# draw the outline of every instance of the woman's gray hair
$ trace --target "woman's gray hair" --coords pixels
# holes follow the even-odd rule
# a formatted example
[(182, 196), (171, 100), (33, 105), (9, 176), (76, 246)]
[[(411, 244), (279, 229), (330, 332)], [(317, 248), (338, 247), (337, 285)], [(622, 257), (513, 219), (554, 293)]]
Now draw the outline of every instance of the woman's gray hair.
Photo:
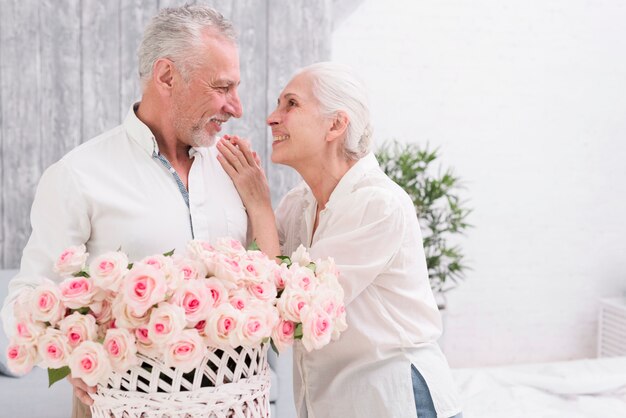
[(370, 123), (370, 117), (368, 99), (366, 89), (363, 83), (348, 66), (330, 62), (321, 62), (303, 68), (295, 74), (306, 74), (312, 76), (313, 94), (319, 102), (322, 114), (328, 117), (333, 117), (340, 111), (345, 112), (349, 121), (346, 138), (344, 144), (344, 152), (349, 159), (357, 160), (365, 156), (370, 150), (372, 142), (372, 129)]
[(197, 48), (203, 46), (203, 36), (207, 31), (235, 43), (237, 42), (236, 33), (231, 23), (214, 9), (200, 5), (187, 5), (180, 7), (163, 9), (150, 21), (145, 30), (142, 41), (138, 50), (139, 76), (143, 86), (151, 79), (154, 63), (161, 58), (168, 58), (175, 62), (185, 81), (189, 81), (190, 72), (201, 63), (198, 59)]

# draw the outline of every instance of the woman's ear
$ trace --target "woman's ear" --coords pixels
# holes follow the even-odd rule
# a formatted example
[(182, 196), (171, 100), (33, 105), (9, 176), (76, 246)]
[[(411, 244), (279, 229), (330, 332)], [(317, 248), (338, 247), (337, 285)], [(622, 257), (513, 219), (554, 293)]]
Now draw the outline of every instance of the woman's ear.
[(153, 82), (157, 90), (163, 96), (170, 96), (173, 87), (176, 70), (172, 61), (166, 58), (161, 58), (154, 63), (153, 70)]
[(346, 113), (342, 111), (338, 111), (332, 120), (332, 124), (329, 131), (327, 135), (327, 141), (332, 141), (339, 138), (345, 136), (349, 123), (348, 117)]

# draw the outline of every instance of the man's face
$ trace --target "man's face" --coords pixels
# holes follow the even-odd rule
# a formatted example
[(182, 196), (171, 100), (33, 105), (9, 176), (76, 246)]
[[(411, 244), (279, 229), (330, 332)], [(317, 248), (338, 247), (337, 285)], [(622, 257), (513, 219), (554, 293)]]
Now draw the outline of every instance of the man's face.
[(200, 56), (193, 58), (200, 60), (201, 64), (190, 71), (188, 84), (181, 77), (172, 92), (172, 121), (178, 141), (193, 147), (204, 147), (213, 145), (223, 123), (231, 117), (239, 118), (242, 114), (242, 108), (237, 90), (240, 80), (238, 49), (232, 42), (219, 38), (206, 36), (205, 45), (199, 52)]

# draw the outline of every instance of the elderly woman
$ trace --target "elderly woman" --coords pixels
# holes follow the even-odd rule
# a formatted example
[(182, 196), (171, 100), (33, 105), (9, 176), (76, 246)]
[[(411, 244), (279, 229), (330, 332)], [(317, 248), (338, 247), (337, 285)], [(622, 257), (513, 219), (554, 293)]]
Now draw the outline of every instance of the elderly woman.
[(226, 137), (218, 143), (219, 159), (233, 180), (248, 211), (254, 236), (261, 249), (270, 255), (289, 254), (301, 244), (308, 248), (313, 259), (333, 256), (340, 272), (340, 282), (344, 289), (348, 327), (338, 340), (317, 351), (306, 352), (298, 342), (294, 348), (295, 398), (299, 417), (416, 417), (423, 418), (460, 416), (460, 409), (447, 362), (437, 343), (442, 328), (440, 316), (429, 283), (421, 235), (413, 204), (407, 194), (383, 173), (370, 149), (371, 137), (368, 106), (364, 88), (348, 69), (333, 63), (319, 63), (300, 70), (291, 80), (279, 96), (277, 108), (267, 119), (273, 135), (271, 161), (293, 167), (305, 181), (283, 197), (274, 217), (267, 182), (259, 161), (246, 142), (236, 137)]

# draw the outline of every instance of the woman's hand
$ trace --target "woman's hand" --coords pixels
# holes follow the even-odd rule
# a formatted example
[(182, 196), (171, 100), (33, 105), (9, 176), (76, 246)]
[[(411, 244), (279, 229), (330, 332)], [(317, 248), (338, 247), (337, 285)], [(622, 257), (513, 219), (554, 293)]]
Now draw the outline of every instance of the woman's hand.
[(70, 383), (73, 387), (73, 391), (75, 396), (85, 405), (90, 406), (94, 403), (93, 399), (89, 395), (89, 393), (96, 393), (96, 386), (89, 386), (81, 379), (68, 376), (67, 378)]
[(220, 153), (218, 156), (218, 160), (224, 169), (231, 178), (248, 212), (252, 214), (253, 212), (271, 207), (271, 201), (268, 183), (259, 158), (256, 153), (252, 151), (248, 142), (236, 136), (230, 136), (226, 135), (217, 142), (217, 148)]
[(253, 237), (261, 251), (271, 258), (279, 256), (280, 252), (279, 242), (267, 179), (261, 166), (261, 162), (256, 153), (251, 150), (248, 142), (236, 136), (225, 136), (216, 144), (219, 152), (218, 160), (224, 169), (233, 181), (248, 213), (249, 226)]

